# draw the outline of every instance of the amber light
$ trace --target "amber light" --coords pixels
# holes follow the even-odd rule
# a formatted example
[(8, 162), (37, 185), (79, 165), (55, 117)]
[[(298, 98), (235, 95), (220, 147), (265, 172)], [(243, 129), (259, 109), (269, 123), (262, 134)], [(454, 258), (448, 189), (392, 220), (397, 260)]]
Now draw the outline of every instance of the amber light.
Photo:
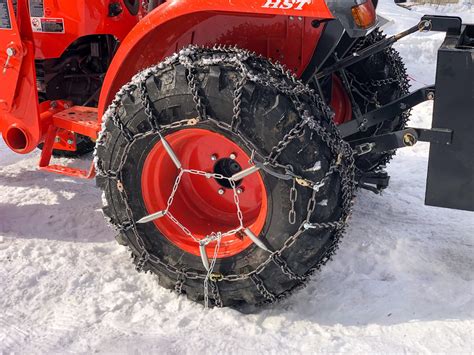
[(366, 29), (374, 25), (376, 20), (376, 12), (372, 0), (368, 0), (363, 3), (356, 6), (352, 7), (352, 15), (354, 20), (358, 27), (363, 28), (361, 29)]

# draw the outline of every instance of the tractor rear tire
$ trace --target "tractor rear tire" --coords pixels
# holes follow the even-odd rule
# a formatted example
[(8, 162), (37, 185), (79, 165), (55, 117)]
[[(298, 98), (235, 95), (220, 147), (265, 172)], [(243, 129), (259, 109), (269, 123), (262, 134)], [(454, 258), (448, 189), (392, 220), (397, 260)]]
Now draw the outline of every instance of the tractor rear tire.
[[(237, 183), (244, 222), (265, 246), (273, 251), (282, 250), (278, 257), (261, 248), (242, 233), (222, 240), (210, 283), (209, 299), (216, 306), (240, 307), (275, 302), (306, 283), (310, 275), (328, 260), (335, 251), (349, 214), (354, 188), (350, 149), (339, 137), (325, 104), (320, 101), (317, 105), (308, 93), (297, 93), (302, 84), (268, 60), (234, 48), (205, 49), (192, 47), (161, 64), (142, 73), (122, 88), (109, 109), (96, 149), (97, 182), (105, 194), (104, 214), (118, 230), (120, 243), (129, 246), (138, 269), (156, 274), (162, 286), (176, 291), (199, 303), (206, 303), (203, 281), (208, 276), (199, 253), (199, 244), (195, 243), (180, 230), (174, 232), (167, 215), (147, 224), (136, 224), (137, 220), (158, 210), (148, 208), (164, 196), (164, 202), (173, 189), (177, 170), (162, 143), (158, 130), (169, 143), (184, 166), (190, 164), (196, 169), (213, 166), (229, 178), (234, 172), (225, 174), (232, 164), (223, 169), (230, 156), (243, 167), (249, 162), (253, 150), (266, 157), (302, 118), (296, 104), (304, 106), (306, 113), (313, 116), (322, 136), (307, 125), (291, 141), (281, 153), (278, 162), (283, 165), (291, 164), (295, 173), (309, 180), (325, 182), (315, 193), (315, 210), (308, 212), (313, 189), (277, 177), (261, 170)], [(184, 174), (170, 210), (192, 232), (203, 229), (201, 239), (227, 223), (223, 212), (214, 208), (228, 197), (232, 200), (232, 188), (216, 179)], [(235, 93), (243, 74), (233, 60), (237, 58), (243, 61), (254, 77), (268, 78), (262, 81), (246, 80), (240, 99), (241, 121), (237, 131), (225, 129), (231, 124), (236, 105)], [(200, 63), (194, 76), (199, 81), (198, 98), (184, 56)], [(201, 117), (198, 101), (205, 105), (209, 119)], [(304, 222), (319, 223), (317, 228), (303, 229)], [(252, 277), (238, 278), (260, 268)], [(210, 261), (216, 243), (207, 251)], [(336, 161), (339, 167), (331, 174), (330, 168)], [(295, 211), (294, 222), (289, 219), (289, 210)], [(296, 233), (300, 233), (293, 243), (288, 242)], [(283, 88), (294, 95), (282, 93)], [(155, 121), (150, 118), (150, 107)], [(282, 84), (278, 90), (276, 83)]]
[[(409, 78), (402, 59), (397, 51), (392, 48), (388, 48), (365, 59), (347, 68), (346, 71), (350, 85), (351, 91), (355, 101), (359, 107), (362, 114), (375, 110), (378, 105), (384, 105), (409, 93)], [(349, 137), (350, 140), (360, 139), (396, 131), (404, 128), (409, 118), (410, 112), (409, 110), (402, 114), (390, 118), (381, 124), (364, 132)], [(359, 171), (363, 173), (373, 171), (387, 164), (391, 159), (395, 152), (389, 152), (387, 153), (370, 153), (362, 155), (356, 159), (356, 164)], [(351, 51), (359, 51), (386, 37), (381, 30), (377, 29), (368, 35), (357, 40)], [(355, 117), (355, 110), (353, 110), (352, 117)], [(368, 102), (367, 98), (375, 100)], [(376, 97), (371, 97), (374, 93)]]

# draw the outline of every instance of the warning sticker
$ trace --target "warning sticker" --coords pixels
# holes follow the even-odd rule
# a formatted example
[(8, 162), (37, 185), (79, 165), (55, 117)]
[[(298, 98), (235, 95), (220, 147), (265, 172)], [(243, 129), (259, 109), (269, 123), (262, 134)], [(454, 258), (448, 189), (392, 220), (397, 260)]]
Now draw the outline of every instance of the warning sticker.
[(12, 29), (12, 26), (10, 13), (7, 0), (0, 0), (0, 30), (3, 29)]
[(44, 11), (44, 0), (29, 0), (30, 16), (33, 17), (43, 17), (45, 16)]
[(64, 20), (59, 18), (50, 18), (32, 17), (31, 20), (32, 28), (34, 32), (53, 33), (65, 33), (64, 26)]

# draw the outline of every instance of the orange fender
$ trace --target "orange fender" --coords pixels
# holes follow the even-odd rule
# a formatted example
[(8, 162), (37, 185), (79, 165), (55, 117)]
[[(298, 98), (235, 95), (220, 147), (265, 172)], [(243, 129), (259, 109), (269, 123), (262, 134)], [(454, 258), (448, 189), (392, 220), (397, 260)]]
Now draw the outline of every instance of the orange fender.
[(329, 19), (333, 17), (323, 0), (224, 0), (220, 1), (206, 0), (171, 0), (160, 6), (139, 22), (123, 41), (108, 70), (101, 93), (99, 104), (99, 117), (101, 117), (119, 89), (133, 77), (136, 73), (161, 61), (167, 56), (190, 44), (209, 46), (220, 44), (234, 45), (253, 51), (280, 62), (300, 76), (310, 61), (322, 32), (324, 26), (315, 27), (310, 24), (315, 19)]

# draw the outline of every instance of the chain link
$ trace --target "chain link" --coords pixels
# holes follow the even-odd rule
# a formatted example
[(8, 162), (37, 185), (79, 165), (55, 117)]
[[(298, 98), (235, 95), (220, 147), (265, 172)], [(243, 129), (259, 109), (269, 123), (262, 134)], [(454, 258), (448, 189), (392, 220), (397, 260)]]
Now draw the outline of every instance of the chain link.
[(286, 261), (282, 258), (280, 254), (276, 253), (272, 255), (272, 259), (275, 264), (280, 267), (282, 273), (286, 275), (289, 279), (294, 280), (301, 282), (305, 282), (306, 281), (306, 277), (302, 276), (299, 275), (292, 270), (291, 269), (288, 265)]
[(215, 306), (221, 308), (223, 307), (223, 303), (219, 290), (218, 285), (216, 281), (211, 280), (209, 284), (211, 289), (211, 293), (214, 301)]
[(174, 291), (178, 294), (182, 294), (183, 292), (183, 286), (185, 282), (184, 272), (182, 272), (177, 275), (177, 279), (175, 284)]
[(296, 217), (295, 204), (297, 200), (298, 195), (296, 187), (296, 179), (293, 179), (293, 184), (290, 190), (290, 203), (291, 207), (289, 213), (288, 220), (289, 218), (289, 223), (293, 225), (296, 223)]
[[(380, 102), (379, 93), (381, 88), (386, 89), (389, 85), (392, 93), (397, 87), (401, 95), (409, 94), (409, 84), (406, 73), (406, 69), (397, 51), (394, 48), (390, 47), (382, 51), (390, 69), (388, 78), (363, 82), (356, 79), (355, 75), (348, 70), (345, 71), (350, 81), (350, 89), (353, 93), (361, 98), (365, 102), (364, 107), (366, 113), (374, 108), (378, 108), (384, 105)], [(385, 35), (379, 30), (375, 30), (370, 35), (363, 38), (357, 43), (351, 51), (353, 53), (360, 51), (363, 48), (371, 45), (385, 38)], [(392, 130), (398, 130), (405, 127), (410, 115), (411, 110), (407, 110), (402, 114), (399, 124)], [(385, 166), (391, 159), (395, 152), (391, 153), (386, 153), (382, 159), (377, 161), (377, 165), (381, 167)], [(383, 122), (376, 127), (375, 136), (384, 126)], [(375, 167), (373, 167), (366, 170), (371, 170)]]
[(154, 113), (154, 109), (148, 94), (145, 81), (143, 81), (139, 83), (140, 98), (144, 107), (144, 111), (146, 115), (150, 125), (153, 131), (158, 131), (159, 127), (156, 120)]
[[(127, 218), (123, 221), (114, 223), (118, 230), (132, 232), (137, 240), (139, 256), (136, 269), (144, 270), (149, 262), (176, 275), (175, 291), (181, 293), (186, 279), (209, 281), (210, 294), (216, 306), (223, 306), (217, 282), (235, 282), (251, 279), (260, 294), (270, 303), (287, 295), (291, 290), (277, 296), (268, 290), (258, 275), (271, 263), (276, 264), (285, 275), (301, 284), (334, 253), (351, 210), (355, 186), (354, 174), (355, 162), (352, 150), (348, 144), (342, 140), (332, 122), (332, 113), (319, 96), (307, 86), (296, 80), (293, 74), (277, 63), (270, 67), (261, 66), (266, 75), (256, 74), (250, 69), (251, 65), (256, 65), (258, 57), (244, 50), (225, 46), (214, 47), (215, 55), (210, 54), (200, 47), (190, 46), (157, 65), (137, 75), (132, 82), (121, 89), (105, 114), (121, 132), (128, 142), (116, 171), (106, 170), (100, 160), (96, 159), (98, 175), (114, 180), (121, 184), (120, 194), (124, 204)], [(147, 251), (147, 244), (138, 231), (126, 190), (122, 183), (122, 173), (129, 151), (136, 142), (149, 137), (163, 134), (169, 129), (178, 129), (205, 121), (238, 136), (253, 153), (259, 150), (240, 131), (243, 88), (249, 80), (264, 86), (272, 88), (284, 94), (291, 99), (301, 119), (273, 148), (268, 155), (263, 157), (262, 169), (277, 178), (286, 180), (292, 179), (289, 219), (290, 224), (296, 224), (295, 204), (298, 198), (297, 184), (303, 187), (312, 189), (311, 197), (308, 201), (306, 217), (295, 233), (287, 238), (283, 245), (253, 270), (246, 273), (221, 275), (223, 274), (205, 273), (179, 268), (164, 261), (156, 255)], [(163, 213), (180, 228), (183, 233), (198, 243), (220, 242), (222, 238), (242, 231), (246, 227), (235, 182), (231, 179), (222, 175), (192, 169), (180, 168)], [(178, 221), (169, 210), (184, 173), (199, 175), (206, 178), (227, 179), (233, 191), (233, 195), (239, 226), (227, 232), (218, 232), (204, 241), (195, 237), (189, 229)], [(167, 125), (158, 125), (153, 106), (147, 92), (145, 83), (148, 78), (159, 73), (165, 68), (177, 64), (183, 65), (187, 71), (187, 80), (199, 117), (192, 120), (183, 120)], [(234, 91), (234, 106), (231, 125), (216, 120), (208, 116), (197, 75), (199, 69), (214, 64), (221, 64), (231, 66), (241, 74)], [(277, 161), (281, 154), (293, 140), (303, 137), (306, 131), (316, 134), (329, 148), (336, 158), (321, 181), (311, 181), (295, 174), (291, 165), (282, 165)], [(325, 258), (304, 275), (296, 274), (282, 257), (282, 253), (292, 247), (307, 230), (329, 228), (335, 229), (335, 234), (330, 246), (325, 250)], [(340, 174), (342, 197), (342, 212), (338, 220), (312, 224), (310, 220), (316, 206), (316, 199), (320, 190), (333, 174)], [(137, 89), (147, 118), (152, 128), (152, 132), (132, 134), (119, 118), (123, 115), (122, 98)], [(315, 118), (310, 112), (298, 99), (299, 95), (309, 96), (322, 117)], [(105, 133), (101, 132), (97, 144), (103, 144)], [(284, 174), (275, 173), (282, 168), (286, 170)]]
[(251, 274), (250, 279), (252, 280), (260, 294), (269, 302), (272, 303), (276, 301), (277, 299), (275, 295), (267, 289), (262, 280), (262, 279), (255, 274)]

